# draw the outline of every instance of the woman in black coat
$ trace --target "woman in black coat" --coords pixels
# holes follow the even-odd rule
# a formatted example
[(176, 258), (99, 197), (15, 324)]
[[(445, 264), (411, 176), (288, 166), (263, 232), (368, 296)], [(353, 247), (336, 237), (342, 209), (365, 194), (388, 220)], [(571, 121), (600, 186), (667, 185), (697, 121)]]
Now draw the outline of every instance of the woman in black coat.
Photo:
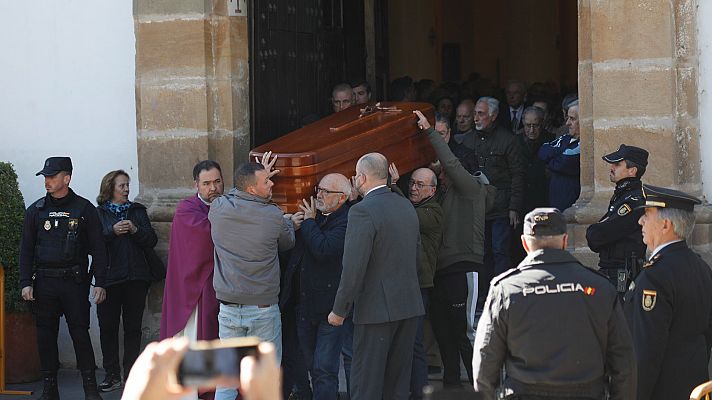
[(97, 198), (97, 208), (109, 257), (109, 267), (106, 280), (107, 299), (102, 303), (97, 305), (97, 312), (100, 328), (100, 339), (103, 358), (103, 365), (106, 372), (105, 380), (98, 386), (101, 391), (108, 392), (121, 387), (121, 367), (119, 361), (119, 351), (118, 334), (120, 318), (123, 318), (124, 340), (123, 370), (125, 379), (139, 354), (142, 334), (141, 323), (151, 277), (147, 260), (144, 254), (146, 250), (152, 251), (157, 242), (157, 236), (149, 221), (145, 206), (128, 200), (130, 179), (127, 173), (121, 169), (107, 173), (102, 180), (99, 194)]

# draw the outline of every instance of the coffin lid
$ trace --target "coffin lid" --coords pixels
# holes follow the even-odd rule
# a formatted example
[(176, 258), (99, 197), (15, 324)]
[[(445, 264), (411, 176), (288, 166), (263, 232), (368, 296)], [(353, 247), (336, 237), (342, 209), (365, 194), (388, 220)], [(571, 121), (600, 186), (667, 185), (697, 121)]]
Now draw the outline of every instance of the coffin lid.
[(412, 112), (419, 109), (427, 116), (433, 115), (433, 107), (430, 103), (381, 102), (380, 107), (395, 107), (401, 111), (393, 112), (377, 111), (359, 118), (365, 104), (355, 105), (340, 112), (335, 113), (254, 149), (250, 153), (251, 158), (260, 156), (265, 152), (270, 151), (279, 155), (274, 168), (287, 167), (299, 167), (317, 164), (323, 161), (337, 159), (348, 150), (385, 147), (398, 142), (417, 131), (412, 129), (403, 129), (408, 124), (401, 124), (404, 119), (411, 119), (414, 127), (418, 118)]

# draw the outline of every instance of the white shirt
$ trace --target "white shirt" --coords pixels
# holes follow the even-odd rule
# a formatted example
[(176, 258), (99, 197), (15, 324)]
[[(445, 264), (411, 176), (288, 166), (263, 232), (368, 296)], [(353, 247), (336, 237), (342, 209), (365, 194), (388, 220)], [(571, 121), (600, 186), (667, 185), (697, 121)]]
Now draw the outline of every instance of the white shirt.
[(681, 242), (684, 240), (682, 239), (677, 239), (679, 240), (674, 240), (660, 245), (655, 248), (651, 255), (649, 259), (651, 259), (664, 248), (669, 245), (674, 243)]
[(377, 189), (384, 187), (386, 187), (386, 185), (384, 184), (382, 185), (380, 185), (373, 188), (368, 191), (363, 197), (365, 198), (368, 194)]

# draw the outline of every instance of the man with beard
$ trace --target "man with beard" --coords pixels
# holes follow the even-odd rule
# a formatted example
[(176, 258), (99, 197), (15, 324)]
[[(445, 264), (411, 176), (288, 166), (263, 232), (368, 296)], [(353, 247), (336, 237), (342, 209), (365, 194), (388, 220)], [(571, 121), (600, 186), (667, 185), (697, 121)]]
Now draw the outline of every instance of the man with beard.
[(641, 178), (645, 172), (648, 162), (648, 152), (641, 148), (621, 144), (618, 150), (602, 157), (610, 166), (609, 174), (611, 182), (615, 184), (615, 190), (606, 213), (599, 222), (589, 226), (586, 232), (586, 236), (589, 248), (599, 254), (599, 272), (607, 276), (611, 282), (616, 288), (621, 298), (626, 291), (629, 283), (634, 279), (638, 268), (638, 260), (645, 257), (645, 246), (642, 240), (641, 228), (637, 221), (645, 213), (641, 207), (644, 203)]
[(193, 176), (197, 194), (181, 201), (178, 205), (172, 222), (167, 269), (161, 318), (160, 339), (176, 336), (186, 336), (190, 341), (218, 339), (218, 327), (217, 318), (219, 307), (213, 286), (214, 248), (210, 232), (210, 224), (208, 217), (211, 203), (223, 193), (224, 185), (220, 164), (211, 160), (204, 160), (196, 164), (193, 170)]
[(327, 317), (333, 306), (341, 275), (348, 211), (348, 199), (351, 192), (351, 184), (345, 176), (335, 173), (326, 175), (316, 188), (316, 199), (304, 200), (299, 212), (292, 217), (296, 231), (296, 243), (290, 255), (290, 259), (284, 275), (282, 286), (281, 304), (296, 303), (296, 327), (299, 345), (307, 367), (311, 375), (313, 400), (337, 398), (339, 384), (338, 379), (339, 365), (343, 336), (343, 326), (333, 326), (328, 323)]
[[(281, 360), (281, 322), (278, 298), (280, 287), (280, 269), (277, 252), (291, 249), (295, 243), (293, 222), (271, 200), (273, 183), (270, 178), (280, 171), (271, 169), (277, 158), (270, 159), (271, 152), (266, 152), (262, 159), (262, 163), (248, 162), (242, 164), (235, 170), (235, 187), (226, 195), (213, 200), (208, 216), (211, 224), (211, 233), (215, 247), (215, 263), (213, 284), (220, 307), (218, 318), (220, 339), (255, 336), (275, 344), (277, 357)], [(223, 400), (236, 398), (235, 388), (219, 387), (216, 392), (216, 399)]]

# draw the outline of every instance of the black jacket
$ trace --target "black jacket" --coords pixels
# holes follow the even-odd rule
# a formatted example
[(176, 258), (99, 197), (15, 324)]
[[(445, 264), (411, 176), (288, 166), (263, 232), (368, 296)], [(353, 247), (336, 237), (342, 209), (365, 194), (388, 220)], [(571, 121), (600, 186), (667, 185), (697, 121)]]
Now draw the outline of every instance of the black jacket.
[(629, 400), (635, 398), (635, 363), (632, 342), (615, 289), (606, 278), (585, 267), (566, 251), (557, 249), (541, 249), (532, 253), (517, 267), (494, 278), (476, 333), (473, 362), (476, 390), (482, 392), (485, 399), (493, 399), (502, 366), (506, 366), (507, 378), (504, 383), (505, 391), (521, 395), (602, 399), (610, 377), (610, 400)]
[(712, 329), (712, 273), (709, 266), (682, 241), (667, 245), (646, 264), (625, 296), (625, 314), (632, 334), (638, 366), (638, 400), (657, 400), (687, 399), (694, 387), (708, 380), (709, 336)]
[[(341, 277), (344, 245), (348, 216), (349, 204), (344, 204), (337, 210), (327, 216), (317, 212), (316, 219), (305, 219), (296, 234), (296, 243), (290, 254), (288, 263), (281, 283), (280, 306), (283, 310), (289, 303), (294, 302), (299, 304), (299, 317), (314, 321), (325, 321), (333, 306)], [(299, 293), (292, 293), (295, 289)]]
[(492, 185), (497, 188), (497, 193), (494, 208), (486, 214), (487, 219), (502, 217), (507, 217), (509, 211), (516, 211), (521, 214), (523, 208), (524, 186), (524, 160), (521, 147), (512, 133), (498, 126), (494, 126), (490, 130), (476, 131), (474, 138), (474, 144), (475, 160), (479, 170), (487, 177)]
[(153, 248), (157, 242), (157, 235), (152, 227), (146, 211), (146, 207), (139, 203), (132, 203), (127, 212), (127, 219), (131, 220), (138, 229), (135, 234), (114, 235), (113, 227), (119, 220), (115, 214), (104, 205), (99, 205), (97, 209), (102, 226), (102, 232), (105, 240), (109, 258), (109, 265), (106, 282), (106, 287), (131, 280), (151, 281), (148, 264), (144, 255), (144, 249)]
[(592, 224), (587, 228), (586, 235), (589, 248), (600, 255), (599, 265), (602, 269), (623, 268), (634, 253), (637, 259), (645, 257), (646, 247), (642, 240), (641, 226), (637, 223), (645, 210), (639, 207), (645, 203), (642, 192), (642, 182), (636, 178), (627, 178), (618, 182), (607, 212), (598, 223)]
[[(70, 188), (68, 195), (60, 199), (55, 199), (48, 194), (28, 207), (25, 214), (19, 260), (20, 283), (23, 288), (32, 285), (32, 276), (35, 267), (68, 267), (74, 265), (88, 266), (88, 254), (92, 255), (91, 269), (93, 273), (96, 287), (105, 287), (105, 281), (107, 266), (106, 249), (101, 237), (101, 226), (95, 210), (91, 203), (86, 199), (75, 194)], [(74, 220), (78, 225), (78, 247), (73, 259), (69, 261), (41, 262), (42, 256), (39, 252), (54, 252), (63, 248), (68, 224)], [(52, 258), (51, 254), (45, 254), (47, 259)]]

